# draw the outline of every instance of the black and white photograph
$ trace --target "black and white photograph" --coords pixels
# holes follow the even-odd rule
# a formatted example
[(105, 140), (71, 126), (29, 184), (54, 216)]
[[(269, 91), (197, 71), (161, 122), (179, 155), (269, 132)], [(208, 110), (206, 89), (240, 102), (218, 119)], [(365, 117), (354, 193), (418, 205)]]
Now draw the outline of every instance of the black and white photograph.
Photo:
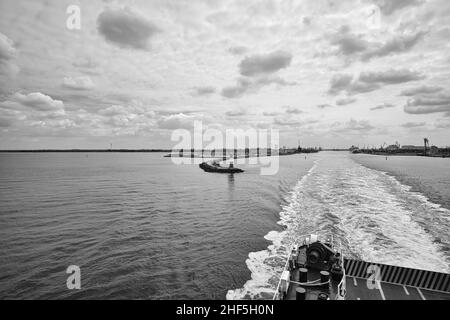
[(170, 300), (165, 313), (182, 319), (260, 317), (275, 317), (283, 307), (299, 311), (304, 300), (387, 300), (450, 300), (450, 0), (0, 0), (0, 300)]

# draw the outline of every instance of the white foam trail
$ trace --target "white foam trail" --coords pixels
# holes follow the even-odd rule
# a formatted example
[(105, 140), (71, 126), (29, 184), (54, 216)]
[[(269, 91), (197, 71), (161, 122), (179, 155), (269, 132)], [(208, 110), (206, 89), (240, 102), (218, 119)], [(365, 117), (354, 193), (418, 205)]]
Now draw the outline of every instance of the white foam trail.
[(280, 213), (280, 224), (287, 228), (282, 232), (271, 231), (264, 237), (273, 242), (266, 250), (250, 253), (246, 262), (251, 274), (251, 279), (244, 284), (243, 288), (228, 291), (226, 299), (253, 299), (270, 298), (273, 294), (287, 255), (287, 250), (298, 236), (314, 232), (320, 233), (332, 231), (336, 235), (340, 236), (348, 253), (352, 256), (375, 262), (445, 272), (449, 270), (449, 259), (434, 240), (430, 231), (447, 237), (450, 211), (430, 201), (421, 194), (409, 191), (411, 188), (402, 184), (387, 173), (370, 169), (356, 163), (344, 154), (327, 154), (317, 160), (309, 171), (297, 184), (289, 195), (287, 204)]
[[(279, 279), (278, 277), (281, 272), (288, 254), (287, 249), (291, 247), (294, 239), (288, 236), (290, 232), (287, 230), (282, 231), (270, 231), (264, 238), (272, 242), (267, 249), (257, 252), (251, 252), (246, 262), (248, 268), (251, 272), (251, 279), (246, 282), (242, 288), (228, 291), (226, 297), (227, 300), (253, 299), (271, 299), (275, 292), (275, 288)], [(291, 213), (296, 211), (296, 207), (300, 204), (296, 200), (296, 195), (306, 180), (312, 173), (317, 166), (319, 160), (315, 160), (312, 167), (301, 179), (290, 193), (287, 206), (283, 207), (278, 224), (288, 227), (294, 222)]]
[(430, 224), (430, 216), (442, 214), (446, 210), (437, 205), (432, 203), (423, 195), (408, 191), (412, 188), (403, 185), (393, 177), (384, 173), (358, 165), (353, 172), (352, 182), (357, 184), (355, 192), (357, 197), (354, 209), (340, 203), (345, 197), (335, 199), (340, 210), (339, 216), (341, 221), (339, 226), (346, 234), (350, 251), (365, 260), (401, 266), (444, 272), (448, 271), (448, 259), (434, 242), (433, 236), (422, 227)]

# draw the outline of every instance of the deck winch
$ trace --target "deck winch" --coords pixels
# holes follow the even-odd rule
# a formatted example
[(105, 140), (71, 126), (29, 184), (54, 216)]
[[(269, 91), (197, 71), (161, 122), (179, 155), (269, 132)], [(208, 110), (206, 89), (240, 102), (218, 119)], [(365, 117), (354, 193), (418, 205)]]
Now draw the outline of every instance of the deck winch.
[(324, 241), (314, 234), (306, 238), (300, 246), (294, 246), (287, 262), (285, 270), (281, 277), (279, 288), (280, 295), (284, 298), (289, 296), (293, 296), (298, 300), (312, 299), (319, 300), (325, 300), (339, 296), (339, 286), (343, 278), (343, 269), (341, 255), (334, 249), (332, 237), (328, 237)]

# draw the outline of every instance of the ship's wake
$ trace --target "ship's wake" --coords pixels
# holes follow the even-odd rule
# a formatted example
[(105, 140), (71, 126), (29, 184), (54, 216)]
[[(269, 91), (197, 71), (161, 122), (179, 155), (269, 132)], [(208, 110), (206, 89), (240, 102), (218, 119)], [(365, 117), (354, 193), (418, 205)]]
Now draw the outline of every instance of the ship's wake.
[(282, 232), (271, 231), (264, 237), (273, 243), (265, 250), (250, 253), (246, 262), (251, 274), (251, 279), (246, 282), (242, 288), (227, 291), (227, 299), (267, 299), (272, 297), (290, 247), (299, 237), (311, 233), (331, 233), (341, 240), (345, 254), (352, 257), (375, 262), (442, 272), (449, 272), (450, 256), (447, 249), (449, 241), (445, 232), (450, 224), (449, 211), (431, 202), (421, 194), (411, 192), (409, 187), (402, 185), (393, 177), (385, 173), (364, 167), (351, 159), (345, 153), (319, 158), (310, 170), (296, 185), (287, 197), (287, 205), (282, 208), (279, 224), (285, 228)]

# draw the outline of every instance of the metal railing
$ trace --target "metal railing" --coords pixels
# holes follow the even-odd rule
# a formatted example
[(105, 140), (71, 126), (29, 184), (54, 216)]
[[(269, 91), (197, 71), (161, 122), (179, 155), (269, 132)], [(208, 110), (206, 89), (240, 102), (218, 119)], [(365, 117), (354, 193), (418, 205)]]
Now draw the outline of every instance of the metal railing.
[(337, 290), (336, 300), (345, 300), (346, 294), (346, 275), (344, 263), (344, 258), (342, 253), (342, 249), (341, 242), (340, 243), (339, 248), (341, 263), (343, 274), (342, 278), (338, 285)]
[(288, 270), (289, 261), (291, 257), (292, 250), (298, 246), (295, 244), (291, 246), (289, 252), (288, 251), (288, 256), (286, 260), (286, 262), (280, 276), (277, 287), (272, 300), (277, 300), (278, 297), (280, 293), (279, 290), (281, 285), (282, 279), (282, 273), (287, 270)]

